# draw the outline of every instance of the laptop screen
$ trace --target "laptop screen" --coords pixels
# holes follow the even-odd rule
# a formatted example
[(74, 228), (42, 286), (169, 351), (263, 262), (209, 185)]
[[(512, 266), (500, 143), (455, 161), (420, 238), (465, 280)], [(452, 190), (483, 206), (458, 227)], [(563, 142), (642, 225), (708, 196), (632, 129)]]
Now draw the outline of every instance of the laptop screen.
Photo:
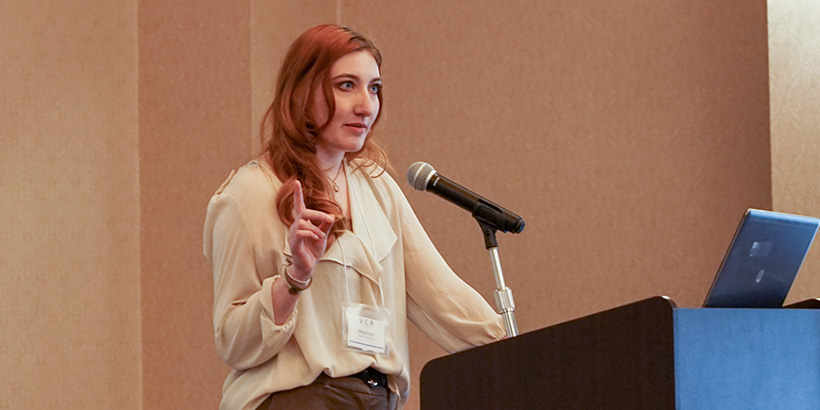
[(803, 262), (820, 224), (820, 219), (816, 218), (759, 210), (749, 209), (742, 219), (729, 248), (719, 269), (704, 303), (704, 307), (771, 308), (781, 307)]

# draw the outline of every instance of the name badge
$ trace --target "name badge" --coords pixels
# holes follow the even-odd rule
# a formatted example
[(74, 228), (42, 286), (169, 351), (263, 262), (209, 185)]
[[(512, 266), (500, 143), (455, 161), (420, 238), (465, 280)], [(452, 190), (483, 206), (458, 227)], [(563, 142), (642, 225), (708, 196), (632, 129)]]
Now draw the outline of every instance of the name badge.
[(389, 313), (388, 309), (368, 305), (351, 303), (345, 306), (343, 313), (343, 337), (346, 349), (355, 351), (385, 355), (389, 355)]

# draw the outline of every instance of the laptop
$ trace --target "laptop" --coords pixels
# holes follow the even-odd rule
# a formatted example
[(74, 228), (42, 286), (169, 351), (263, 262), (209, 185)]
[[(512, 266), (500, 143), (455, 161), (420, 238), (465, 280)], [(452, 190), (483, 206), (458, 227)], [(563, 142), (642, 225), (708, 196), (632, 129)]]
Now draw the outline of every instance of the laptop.
[(748, 209), (743, 217), (704, 302), (704, 307), (742, 308), (781, 308), (820, 225), (820, 219), (816, 218), (754, 209)]

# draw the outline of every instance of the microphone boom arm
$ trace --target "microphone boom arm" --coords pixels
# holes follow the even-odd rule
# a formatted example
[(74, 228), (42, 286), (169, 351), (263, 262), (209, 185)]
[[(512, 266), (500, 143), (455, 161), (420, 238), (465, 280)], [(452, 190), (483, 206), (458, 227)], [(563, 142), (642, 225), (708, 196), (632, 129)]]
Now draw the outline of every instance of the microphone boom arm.
[(454, 182), (439, 175), (431, 165), (420, 161), (413, 164), (408, 168), (407, 177), (408, 182), (415, 189), (421, 191), (429, 191), (446, 200), (470, 212), (481, 228), (486, 248), (490, 253), (497, 289), (494, 293), (498, 313), (502, 315), (508, 337), (518, 336), (518, 329), (514, 314), (515, 307), (511, 291), (505, 284), (498, 254), (497, 231), (519, 233), (523, 230), (525, 225), (523, 219), (514, 213), (490, 201)]
[(505, 283), (498, 253), (498, 245), (496, 237), (496, 228), (492, 225), (477, 219), (484, 238), (486, 248), (489, 252), (492, 264), (497, 289), (493, 292), (498, 312), (503, 317), (506, 330), (508, 337), (513, 337), (518, 336), (519, 332), (514, 314), (515, 306), (511, 290)]

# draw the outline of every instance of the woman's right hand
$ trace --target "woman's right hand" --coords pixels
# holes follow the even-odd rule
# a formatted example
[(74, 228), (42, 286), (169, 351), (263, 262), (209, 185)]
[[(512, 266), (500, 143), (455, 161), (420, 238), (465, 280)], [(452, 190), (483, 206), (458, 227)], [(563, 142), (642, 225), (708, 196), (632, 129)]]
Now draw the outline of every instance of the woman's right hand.
[(325, 251), (328, 235), (335, 220), (332, 215), (319, 211), (306, 208), (300, 181), (296, 180), (294, 190), (293, 205), (294, 221), (290, 226), (287, 239), (292, 255), (292, 264), (288, 271), (294, 279), (306, 281), (311, 277), (316, 263)]

